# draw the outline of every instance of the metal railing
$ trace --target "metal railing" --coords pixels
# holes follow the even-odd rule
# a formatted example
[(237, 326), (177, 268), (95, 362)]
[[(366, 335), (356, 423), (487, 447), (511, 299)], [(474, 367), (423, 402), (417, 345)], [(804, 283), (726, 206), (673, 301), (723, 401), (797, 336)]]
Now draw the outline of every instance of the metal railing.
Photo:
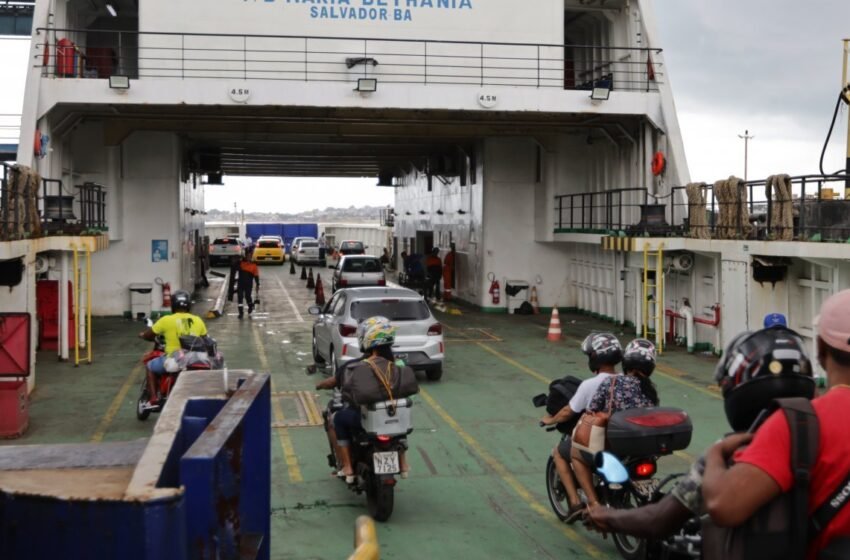
[(0, 114), (0, 145), (5, 144), (17, 144), (20, 136), (21, 114)]
[(279, 80), (317, 82), (352, 82), (363, 77), (376, 78), (381, 83), (410, 84), (448, 84), (486, 86), (520, 86), (577, 90), (588, 90), (601, 82), (619, 91), (657, 91), (664, 78), (664, 68), (658, 59), (661, 49), (630, 48), (593, 45), (567, 45), (304, 36), (142, 32), (113, 30), (54, 29), (38, 28), (40, 51), (34, 63), (41, 68), (44, 76), (71, 78), (106, 78), (112, 75), (124, 75), (137, 79), (152, 78), (258, 80)]
[(0, 178), (0, 241), (6, 241), (54, 235), (90, 235), (99, 234), (107, 230), (105, 186), (89, 182), (76, 186), (78, 192), (68, 191), (61, 180), (42, 178), (27, 168), (1, 162), (2, 174)]
[[(778, 200), (764, 179), (739, 183), (737, 199), (722, 201), (715, 194), (713, 185), (707, 184), (704, 188), (706, 220), (705, 230), (709, 239), (740, 239), (818, 241), (850, 241), (850, 197), (838, 198), (847, 183), (844, 175), (805, 175), (791, 178), (790, 199)], [(580, 193), (555, 196), (554, 204), (555, 233), (624, 233), (631, 235), (692, 236), (693, 232), (689, 218), (689, 204), (685, 186), (675, 186), (665, 197), (656, 197), (643, 188), (620, 189), (590, 193)], [(646, 208), (663, 206), (664, 222), (651, 224), (640, 221), (647, 216)], [(744, 208), (743, 212), (728, 212), (732, 220), (721, 224), (720, 218), (723, 208), (733, 205)], [(784, 221), (776, 219), (776, 213), (791, 210)], [(785, 209), (778, 207), (784, 201)]]

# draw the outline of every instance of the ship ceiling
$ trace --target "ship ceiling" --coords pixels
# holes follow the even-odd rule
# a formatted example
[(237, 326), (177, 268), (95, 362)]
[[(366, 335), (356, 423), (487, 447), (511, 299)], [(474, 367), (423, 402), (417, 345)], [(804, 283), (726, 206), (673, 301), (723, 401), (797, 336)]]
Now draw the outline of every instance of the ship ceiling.
[(577, 114), (387, 110), (289, 107), (215, 107), (122, 105), (110, 106), (63, 105), (53, 109), (48, 116), (55, 136), (61, 137), (82, 122), (102, 122), (105, 145), (118, 145), (131, 134), (140, 131), (172, 132), (181, 135), (185, 159), (193, 170), (209, 171), (216, 166), (224, 175), (359, 177), (401, 176), (416, 169), (422, 171), (436, 160), (456, 158), (459, 154), (472, 155), (477, 140), (489, 137), (533, 137), (543, 142), (562, 134), (602, 135), (615, 143), (628, 145), (637, 132), (642, 117)]

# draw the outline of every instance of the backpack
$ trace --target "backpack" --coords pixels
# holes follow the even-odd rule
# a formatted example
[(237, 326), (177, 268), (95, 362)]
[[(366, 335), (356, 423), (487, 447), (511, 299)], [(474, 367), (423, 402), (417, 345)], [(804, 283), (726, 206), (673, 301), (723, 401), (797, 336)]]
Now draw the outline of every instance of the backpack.
[(781, 409), (786, 417), (790, 430), (791, 470), (795, 475), (794, 488), (766, 504), (741, 526), (733, 528), (724, 528), (714, 525), (706, 515), (702, 522), (703, 544), (703, 559), (741, 560), (748, 559), (770, 560), (805, 559), (809, 539), (809, 517), (808, 513), (810, 472), (818, 456), (819, 434), (819, 423), (810, 400), (803, 398), (776, 399), (771, 406), (772, 410)]
[[(582, 380), (573, 376), (566, 376), (566, 377), (552, 381), (549, 386), (549, 392), (546, 399), (546, 410), (548, 414), (553, 415), (560, 411), (564, 406), (568, 405), (570, 401), (577, 391)], [(571, 433), (580, 418), (581, 414), (576, 414), (568, 421), (557, 425), (557, 430), (562, 433)]]

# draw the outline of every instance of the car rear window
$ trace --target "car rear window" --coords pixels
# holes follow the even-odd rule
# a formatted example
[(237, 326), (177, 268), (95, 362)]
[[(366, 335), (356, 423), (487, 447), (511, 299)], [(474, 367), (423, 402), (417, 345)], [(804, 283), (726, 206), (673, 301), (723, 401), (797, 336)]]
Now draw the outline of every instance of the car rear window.
[(359, 250), (363, 249), (363, 244), (360, 242), (343, 242), (341, 245), (341, 249), (354, 249)]
[(379, 260), (374, 258), (364, 259), (349, 259), (344, 259), (342, 271), (345, 272), (381, 272), (382, 270), (381, 264)]
[(280, 245), (278, 241), (274, 240), (261, 240), (258, 244), (259, 249), (260, 248), (279, 248)]
[(215, 239), (213, 243), (215, 244), (224, 245), (236, 245), (238, 244), (238, 240), (233, 238), (218, 238), (220, 239)]
[(426, 319), (430, 317), (430, 312), (424, 301), (418, 300), (409, 300), (388, 299), (377, 301), (354, 301), (351, 305), (351, 314), (358, 322), (374, 316), (382, 316), (394, 321), (416, 321)]
[(318, 243), (314, 241), (309, 242), (305, 241), (302, 241), (299, 246), (301, 248), (316, 248), (318, 247)]

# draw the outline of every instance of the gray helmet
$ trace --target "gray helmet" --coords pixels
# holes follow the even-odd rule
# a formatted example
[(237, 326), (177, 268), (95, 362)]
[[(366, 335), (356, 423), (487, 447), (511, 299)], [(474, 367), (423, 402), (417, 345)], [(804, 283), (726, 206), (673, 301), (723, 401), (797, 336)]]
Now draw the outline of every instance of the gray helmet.
[(611, 333), (592, 333), (586, 337), (581, 346), (582, 350), (588, 357), (588, 366), (591, 371), (598, 371), (602, 365), (616, 365), (621, 362), (623, 354), (622, 346), (616, 336)]

